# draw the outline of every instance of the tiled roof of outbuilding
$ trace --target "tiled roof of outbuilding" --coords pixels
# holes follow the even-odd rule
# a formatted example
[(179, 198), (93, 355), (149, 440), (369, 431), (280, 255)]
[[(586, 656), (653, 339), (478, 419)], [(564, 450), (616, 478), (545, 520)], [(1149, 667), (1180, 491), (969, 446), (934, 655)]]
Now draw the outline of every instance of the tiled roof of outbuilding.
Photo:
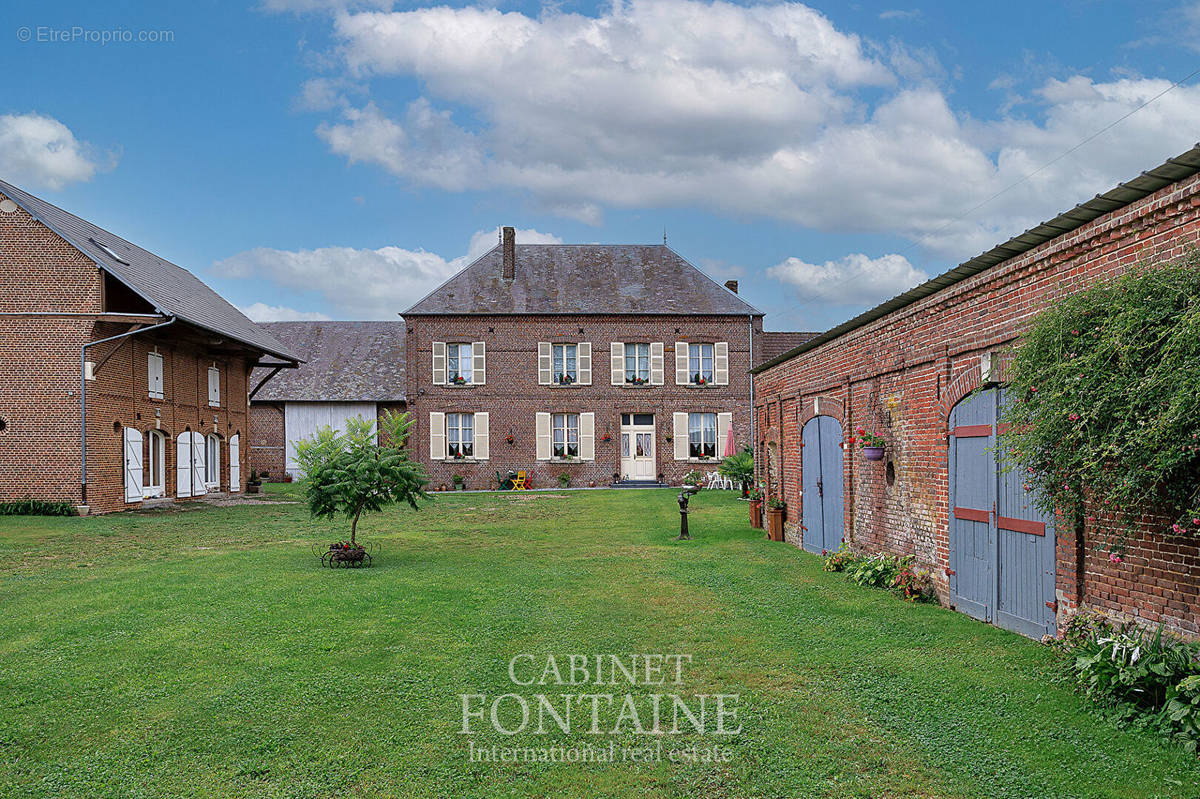
[(156, 308), (161, 313), (203, 329), (223, 335), (287, 361), (298, 360), (295, 355), (190, 272), (95, 225), (1, 180), (0, 192)]
[[(298, 369), (282, 371), (270, 380), (254, 397), (254, 401), (395, 402), (405, 400), (405, 322), (370, 322), (318, 321), (314, 322), (275, 322), (262, 325), (268, 332), (304, 357), (306, 361)], [(260, 368), (253, 374), (251, 385), (255, 385), (268, 371)]]
[(720, 315), (761, 315), (761, 312), (696, 268), (666, 245), (573, 245), (515, 244), (515, 278), (506, 281), (502, 276), (503, 258), (502, 247), (498, 245), (407, 310), (402, 315), (499, 314), (619, 314)]

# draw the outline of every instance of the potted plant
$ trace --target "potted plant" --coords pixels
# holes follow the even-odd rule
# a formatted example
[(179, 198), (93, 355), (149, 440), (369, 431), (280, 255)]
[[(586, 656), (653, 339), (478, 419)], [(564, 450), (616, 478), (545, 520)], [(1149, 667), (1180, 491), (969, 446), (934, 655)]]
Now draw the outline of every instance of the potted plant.
[(704, 480), (705, 476), (704, 473), (698, 470), (692, 470), (687, 473), (683, 479), (683, 483), (688, 486), (699, 487)]
[(561, 488), (567, 488), (570, 484), (571, 480), (571, 476), (569, 472), (564, 471), (559, 474), (558, 479)]
[(452, 481), (457, 491), (463, 491), (466, 489), (465, 482), (465, 478), (460, 474), (455, 473), (452, 477)]
[(767, 501), (767, 521), (768, 539), (774, 541), (784, 541), (783, 526), (787, 506), (785, 501), (779, 498), (773, 497)]
[(751, 527), (754, 529), (763, 529), (763, 495), (762, 491), (756, 488), (749, 492), (749, 514)]
[[(883, 459), (886, 445), (886, 441), (882, 437), (866, 431), (863, 427), (858, 427), (856, 431), (865, 460), (878, 461)], [(849, 443), (852, 444), (857, 440), (852, 437)]]
[(252, 469), (246, 485), (246, 492), (252, 494), (260, 493), (261, 487), (261, 481), (258, 473), (256, 469)]
[(752, 450), (748, 447), (743, 447), (740, 451), (724, 458), (717, 469), (720, 474), (740, 484), (742, 497), (747, 498), (749, 484), (753, 477), (754, 471), (754, 462)]

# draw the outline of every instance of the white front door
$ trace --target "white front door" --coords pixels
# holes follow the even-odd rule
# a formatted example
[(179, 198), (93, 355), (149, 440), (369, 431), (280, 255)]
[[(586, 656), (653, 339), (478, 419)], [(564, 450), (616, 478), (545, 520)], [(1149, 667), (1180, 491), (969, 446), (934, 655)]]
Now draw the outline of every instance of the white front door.
[(654, 481), (656, 477), (655, 426), (653, 414), (622, 414), (621, 437), (621, 474), (623, 480), (643, 480)]

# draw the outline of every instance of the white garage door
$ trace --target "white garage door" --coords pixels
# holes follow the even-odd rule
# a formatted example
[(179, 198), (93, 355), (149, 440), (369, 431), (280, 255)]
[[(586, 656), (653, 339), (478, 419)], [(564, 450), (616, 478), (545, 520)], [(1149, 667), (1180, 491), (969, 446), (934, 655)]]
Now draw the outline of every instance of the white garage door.
[(285, 432), (287, 444), (287, 471), (297, 477), (302, 476), (296, 463), (294, 442), (299, 439), (310, 438), (315, 434), (316, 430), (324, 426), (330, 426), (339, 431), (343, 431), (345, 420), (357, 416), (372, 421), (376, 420), (376, 403), (333, 403), (311, 402), (287, 402), (285, 406)]

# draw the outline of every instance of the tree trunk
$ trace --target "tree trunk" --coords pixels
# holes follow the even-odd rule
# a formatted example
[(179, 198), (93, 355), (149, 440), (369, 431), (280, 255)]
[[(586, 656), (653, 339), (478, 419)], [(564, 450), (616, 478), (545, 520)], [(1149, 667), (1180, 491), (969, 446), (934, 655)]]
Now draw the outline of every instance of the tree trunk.
[(350, 542), (352, 546), (357, 547), (356, 538), (356, 529), (361, 513), (361, 509), (355, 513), (352, 521), (351, 538)]

